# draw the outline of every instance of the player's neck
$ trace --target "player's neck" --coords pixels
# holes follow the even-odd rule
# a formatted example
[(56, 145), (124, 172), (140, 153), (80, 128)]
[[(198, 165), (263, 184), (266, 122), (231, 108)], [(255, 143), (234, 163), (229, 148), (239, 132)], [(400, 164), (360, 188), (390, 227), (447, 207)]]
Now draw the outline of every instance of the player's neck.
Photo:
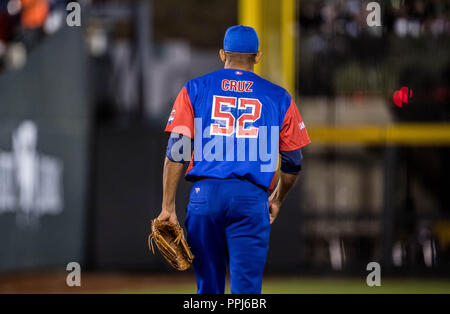
[(226, 69), (232, 69), (245, 71), (254, 72), (254, 65), (247, 65), (249, 66), (234, 64), (230, 64), (226, 63), (224, 67)]

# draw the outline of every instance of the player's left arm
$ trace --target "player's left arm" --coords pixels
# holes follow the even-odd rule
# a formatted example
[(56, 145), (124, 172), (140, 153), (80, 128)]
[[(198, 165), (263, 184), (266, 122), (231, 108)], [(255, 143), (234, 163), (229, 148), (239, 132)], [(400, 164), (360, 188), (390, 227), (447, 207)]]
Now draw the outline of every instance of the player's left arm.
[(275, 189), (269, 198), (270, 221), (272, 224), (278, 215), (282, 204), (288, 193), (293, 187), (297, 181), (302, 167), (302, 153), (301, 148), (311, 143), (301, 116), (293, 100), (291, 100), (289, 107), (285, 115), (280, 134), (281, 171), (278, 183)]
[(184, 168), (184, 163), (172, 161), (166, 156), (164, 164), (163, 177), (163, 193), (162, 208), (161, 212), (158, 217), (159, 220), (168, 220), (171, 222), (178, 224), (178, 222), (175, 207), (175, 200), (177, 188)]
[(163, 196), (161, 212), (158, 217), (159, 220), (168, 220), (174, 223), (178, 223), (175, 203), (176, 193), (180, 178), (183, 172), (184, 167), (184, 163), (187, 159), (184, 149), (190, 145), (194, 135), (194, 114), (192, 105), (186, 87), (183, 87), (178, 95), (165, 130), (165, 132), (171, 134), (168, 142), (164, 164), (163, 175)]
[(183, 171), (185, 162), (189, 160), (191, 154), (185, 154), (185, 147), (191, 152), (193, 144), (191, 138), (184, 135), (172, 132), (170, 137), (169, 137), (164, 164), (163, 177), (163, 191), (162, 210), (157, 219), (166, 220), (176, 223), (177, 219), (175, 207), (175, 201), (178, 184)]

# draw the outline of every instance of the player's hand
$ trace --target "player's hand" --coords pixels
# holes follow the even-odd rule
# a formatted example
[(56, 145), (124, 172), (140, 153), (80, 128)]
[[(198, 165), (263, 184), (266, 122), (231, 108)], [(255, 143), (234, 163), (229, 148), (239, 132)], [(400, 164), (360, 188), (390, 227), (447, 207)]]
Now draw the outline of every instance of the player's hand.
[(270, 220), (270, 224), (272, 224), (274, 222), (278, 215), (279, 211), (281, 207), (281, 202), (277, 200), (273, 199), (269, 199), (269, 206)]
[(177, 218), (176, 213), (174, 209), (172, 210), (163, 209), (157, 218), (157, 219), (161, 221), (168, 221), (179, 225), (178, 219)]

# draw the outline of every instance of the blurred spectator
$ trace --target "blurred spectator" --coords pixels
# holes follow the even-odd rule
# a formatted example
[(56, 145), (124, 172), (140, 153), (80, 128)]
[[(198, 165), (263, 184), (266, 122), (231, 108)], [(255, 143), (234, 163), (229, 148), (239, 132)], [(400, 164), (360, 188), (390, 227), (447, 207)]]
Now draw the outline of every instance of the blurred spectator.
[[(441, 34), (450, 34), (450, 26), (448, 13), (450, 4), (448, 1), (424, 0), (405, 1), (395, 0), (379, 2), (381, 6), (382, 22), (386, 32), (390, 33), (394, 33), (399, 36), (405, 36), (409, 35), (415, 37), (426, 34), (438, 35)], [(366, 18), (370, 11), (367, 11), (367, 4), (371, 1), (350, 0), (334, 1), (310, 0), (308, 1), (302, 1), (300, 12), (300, 25), (303, 31), (311, 32), (315, 32), (319, 31), (324, 34), (334, 34), (336, 33), (355, 37), (359, 36), (365, 32), (379, 37), (380, 32), (374, 32), (375, 28), (367, 27)]]
[(6, 65), (18, 64), (23, 65), (23, 62), (10, 62), (11, 57), (16, 58), (18, 47), (20, 47), (20, 55), (26, 55), (26, 51), (37, 45), (44, 36), (52, 34), (61, 27), (66, 5), (69, 0), (2, 0), (0, 3), (0, 69), (3, 64), (3, 59), (6, 59)]
[(22, 9), (21, 22), (23, 27), (28, 28), (38, 28), (43, 26), (46, 20), (49, 13), (49, 4), (47, 0), (21, 0), (22, 5)]
[(17, 16), (13, 15), (10, 14), (8, 10), (8, 3), (10, 2), (1, 2), (0, 5), (0, 41), (5, 43), (11, 40), (12, 39), (13, 29), (14, 24), (17, 24), (18, 20)]

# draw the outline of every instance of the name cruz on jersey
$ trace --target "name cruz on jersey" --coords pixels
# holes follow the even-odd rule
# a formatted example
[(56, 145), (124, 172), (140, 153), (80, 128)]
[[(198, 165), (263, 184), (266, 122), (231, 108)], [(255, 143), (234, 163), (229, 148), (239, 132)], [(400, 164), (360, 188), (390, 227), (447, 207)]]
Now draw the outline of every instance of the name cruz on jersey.
[[(250, 81), (239, 81), (233, 80), (223, 79), (221, 84), (223, 92), (224, 91), (247, 92), (252, 92), (251, 86), (252, 86), (254, 82)], [(237, 75), (241, 75), (243, 74), (239, 74)]]
[[(279, 152), (298, 150), (302, 147), (309, 144), (310, 140), (301, 116), (292, 98), (286, 90), (260, 77), (252, 72), (229, 69), (223, 69), (194, 79), (185, 84), (176, 99), (165, 131), (174, 135), (180, 134), (194, 140), (193, 152), (188, 154), (192, 157), (186, 175), (186, 180), (194, 180), (199, 177), (226, 178), (242, 177), (266, 188), (270, 186), (277, 167)], [(184, 155), (192, 148), (182, 141)]]

